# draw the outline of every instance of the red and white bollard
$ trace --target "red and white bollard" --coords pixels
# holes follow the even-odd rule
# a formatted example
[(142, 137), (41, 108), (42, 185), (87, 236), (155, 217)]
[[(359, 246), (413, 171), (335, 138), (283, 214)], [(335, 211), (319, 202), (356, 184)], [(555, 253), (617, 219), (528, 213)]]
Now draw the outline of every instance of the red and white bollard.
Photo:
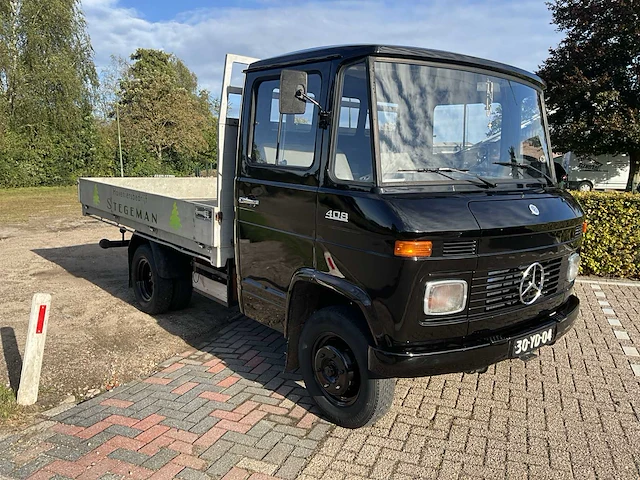
[(17, 397), (17, 403), (21, 405), (32, 405), (37, 402), (42, 363), (51, 301), (51, 295), (42, 293), (37, 293), (33, 297), (26, 344), (24, 354), (19, 387)]

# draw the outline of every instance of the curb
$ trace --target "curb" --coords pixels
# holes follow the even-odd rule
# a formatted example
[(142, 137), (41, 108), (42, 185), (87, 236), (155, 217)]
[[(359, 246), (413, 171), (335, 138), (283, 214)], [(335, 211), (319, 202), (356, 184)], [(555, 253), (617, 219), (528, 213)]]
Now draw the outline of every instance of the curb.
[(635, 287), (640, 287), (640, 281), (633, 280), (627, 279), (603, 279), (599, 277), (579, 277), (576, 281), (576, 283), (588, 284), (597, 283), (595, 284), (613, 285)]

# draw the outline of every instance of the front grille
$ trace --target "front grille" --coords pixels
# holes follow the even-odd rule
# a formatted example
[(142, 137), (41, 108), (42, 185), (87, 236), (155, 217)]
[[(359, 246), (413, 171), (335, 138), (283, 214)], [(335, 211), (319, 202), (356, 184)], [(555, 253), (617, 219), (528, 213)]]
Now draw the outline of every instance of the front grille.
[[(485, 273), (476, 274), (473, 279), (472, 284), (469, 311), (470, 315), (488, 312), (493, 312), (510, 308), (523, 307), (519, 297), (519, 288), (523, 273), (530, 265), (525, 265), (514, 268), (490, 271)], [(544, 268), (545, 276), (542, 297), (553, 295), (558, 291), (561, 270), (562, 258), (540, 262)]]
[(475, 255), (477, 250), (477, 240), (465, 240), (463, 241), (454, 241), (444, 242), (443, 247), (443, 256)]

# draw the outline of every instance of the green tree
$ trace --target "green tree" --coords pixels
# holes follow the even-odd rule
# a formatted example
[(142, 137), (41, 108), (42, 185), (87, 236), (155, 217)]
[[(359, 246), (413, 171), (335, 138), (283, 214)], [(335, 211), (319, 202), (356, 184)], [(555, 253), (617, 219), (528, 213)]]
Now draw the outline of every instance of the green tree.
[(48, 184), (70, 182), (75, 172), (80, 171), (93, 161), (92, 149), (95, 137), (95, 127), (92, 115), (93, 92), (97, 82), (91, 47), (79, 0), (0, 0), (0, 110), (3, 114), (3, 120), (0, 124), (6, 138), (0, 148), (0, 171), (4, 172), (0, 177), (3, 184)]
[(86, 25), (77, 0), (1, 0), (0, 14), (2, 18), (0, 30), (0, 44), (4, 45), (0, 58), (0, 76), (3, 80), (3, 90), (9, 107), (8, 116), (11, 126), (19, 128), (36, 129), (41, 125), (60, 131), (72, 131), (80, 126), (91, 109), (92, 91), (97, 82), (90, 41), (85, 31)]
[(114, 118), (115, 112), (115, 102), (117, 98), (120, 87), (121, 80), (125, 77), (130, 66), (127, 59), (112, 54), (109, 65), (101, 70), (99, 85), (97, 89), (94, 101), (94, 115), (103, 121), (109, 122)]
[(145, 49), (138, 49), (131, 57), (132, 62), (120, 82), (119, 109), (123, 141), (128, 153), (141, 147), (156, 158), (146, 161), (179, 173), (189, 173), (206, 159), (206, 155), (211, 143), (210, 131), (213, 120), (207, 92), (197, 90), (197, 77), (174, 55), (157, 50)]
[(220, 103), (217, 99), (211, 100), (208, 91), (202, 90), (199, 94), (201, 105), (205, 112), (209, 112), (207, 115), (208, 120), (204, 131), (204, 135), (207, 145), (205, 149), (201, 154), (205, 168), (217, 168), (218, 144), (218, 125), (219, 107)]
[(640, 21), (640, 2), (633, 0), (555, 0), (549, 4), (554, 22), (565, 37), (556, 48), (550, 50), (550, 57), (542, 64), (539, 74), (549, 85), (546, 93), (553, 144), (562, 151), (571, 150), (579, 154), (609, 154), (628, 153), (631, 161), (631, 169), (626, 189), (631, 190), (640, 170)]

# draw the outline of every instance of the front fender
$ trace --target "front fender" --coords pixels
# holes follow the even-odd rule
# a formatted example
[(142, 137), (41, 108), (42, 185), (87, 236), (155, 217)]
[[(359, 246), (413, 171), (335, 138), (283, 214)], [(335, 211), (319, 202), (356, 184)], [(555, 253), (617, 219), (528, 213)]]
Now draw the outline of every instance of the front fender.
[(379, 320), (373, 307), (372, 301), (369, 295), (361, 288), (346, 280), (324, 272), (321, 272), (311, 268), (301, 268), (293, 276), (288, 290), (287, 299), (285, 325), (285, 334), (288, 338), (291, 307), (291, 303), (295, 286), (300, 282), (308, 282), (329, 289), (345, 298), (357, 306), (365, 318), (375, 343), (378, 344), (378, 339), (382, 337), (383, 331)]

